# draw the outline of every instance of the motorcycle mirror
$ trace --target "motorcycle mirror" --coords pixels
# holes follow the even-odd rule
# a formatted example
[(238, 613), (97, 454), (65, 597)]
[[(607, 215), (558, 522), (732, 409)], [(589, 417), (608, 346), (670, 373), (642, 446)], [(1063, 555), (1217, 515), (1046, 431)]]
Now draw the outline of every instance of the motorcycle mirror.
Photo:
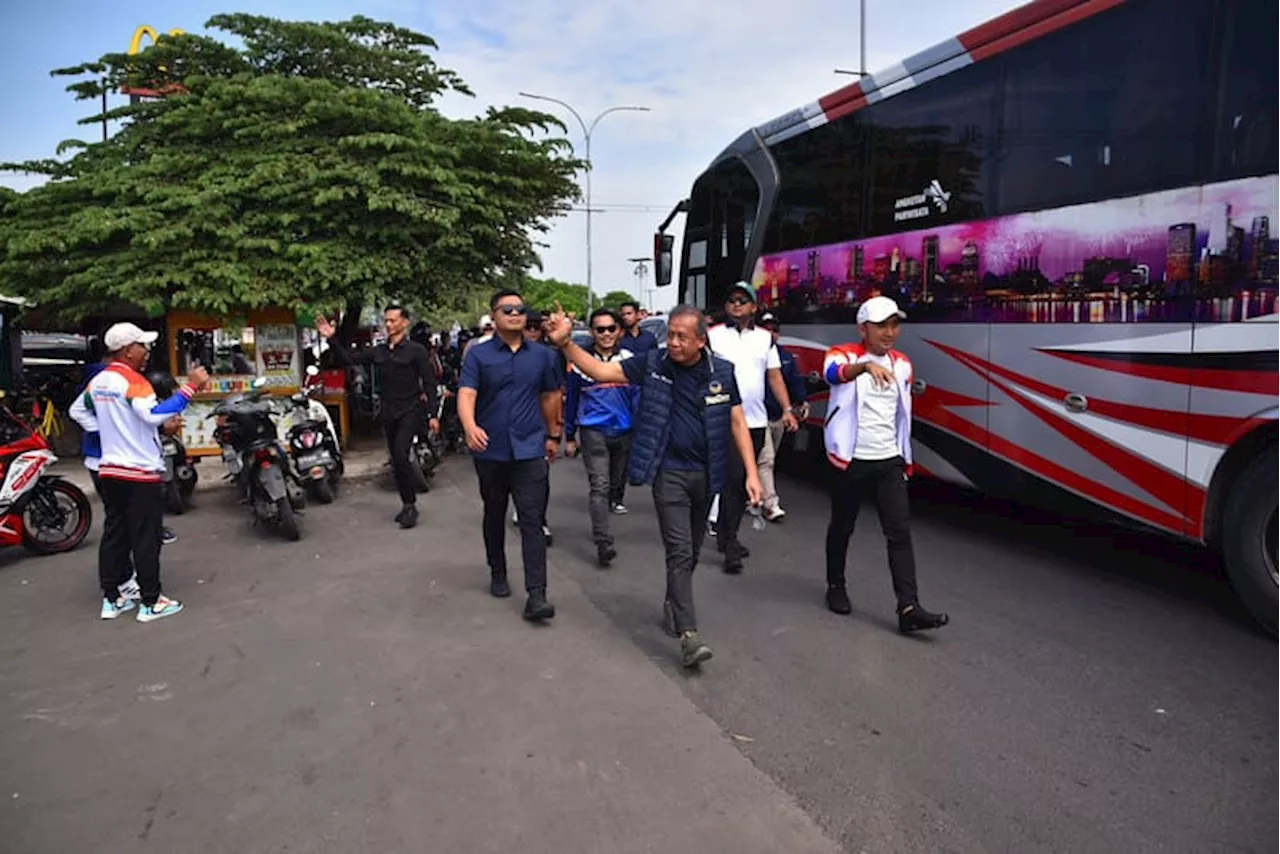
[(306, 369), (305, 373), (309, 377), (314, 377), (318, 376), (320, 372), (317, 366), (313, 365), (309, 365)]

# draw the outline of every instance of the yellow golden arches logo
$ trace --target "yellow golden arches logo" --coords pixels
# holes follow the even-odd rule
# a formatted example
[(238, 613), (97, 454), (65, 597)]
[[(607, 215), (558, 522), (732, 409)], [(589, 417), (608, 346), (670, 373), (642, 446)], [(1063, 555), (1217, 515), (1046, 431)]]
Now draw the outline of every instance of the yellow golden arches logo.
[[(138, 28), (133, 35), (128, 53), (131, 55), (135, 55), (141, 52), (142, 40), (144, 36), (149, 38), (153, 45), (158, 41), (159, 35), (155, 29), (149, 26), (145, 25)], [(177, 36), (185, 34), (184, 30), (175, 28), (169, 31), (168, 36)]]

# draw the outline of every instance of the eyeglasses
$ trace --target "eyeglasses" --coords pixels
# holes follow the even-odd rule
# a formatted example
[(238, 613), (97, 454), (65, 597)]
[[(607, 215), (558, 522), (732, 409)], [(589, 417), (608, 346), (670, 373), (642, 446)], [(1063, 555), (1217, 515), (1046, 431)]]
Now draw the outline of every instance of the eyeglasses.
[(617, 332), (618, 328), (617, 325), (610, 325), (608, 326), (600, 326), (594, 327), (594, 332), (600, 334), (607, 334)]
[(510, 316), (511, 315), (524, 315), (528, 313), (528, 306), (521, 304), (517, 305), (501, 305), (497, 307), (497, 310), (503, 314)]
[(735, 296), (728, 300), (729, 304), (737, 306), (747, 305), (753, 302), (749, 297), (743, 296)]

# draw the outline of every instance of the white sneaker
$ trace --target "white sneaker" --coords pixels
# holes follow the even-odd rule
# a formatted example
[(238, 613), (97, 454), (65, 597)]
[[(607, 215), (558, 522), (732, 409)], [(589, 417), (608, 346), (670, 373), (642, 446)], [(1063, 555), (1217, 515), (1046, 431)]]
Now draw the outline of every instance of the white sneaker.
[(104, 620), (114, 619), (136, 607), (137, 603), (122, 596), (114, 602), (106, 598), (103, 599), (100, 614), (100, 618)]
[(612, 506), (612, 513), (616, 515), (625, 515), (629, 512), (627, 507), (623, 504), (619, 503)]
[(770, 509), (765, 510), (764, 514), (767, 521), (772, 522), (780, 522), (786, 515), (786, 513), (779, 505)]
[(184, 606), (178, 601), (161, 595), (154, 606), (141, 605), (136, 618), (138, 622), (150, 622), (174, 615), (182, 611)]

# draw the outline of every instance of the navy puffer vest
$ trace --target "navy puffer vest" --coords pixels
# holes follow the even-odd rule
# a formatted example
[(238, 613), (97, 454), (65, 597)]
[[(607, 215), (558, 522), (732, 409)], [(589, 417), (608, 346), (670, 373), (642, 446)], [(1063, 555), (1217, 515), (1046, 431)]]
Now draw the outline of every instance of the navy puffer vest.
[[(628, 480), (635, 485), (652, 483), (663, 460), (668, 442), (673, 404), (674, 375), (678, 368), (668, 358), (665, 350), (653, 350), (645, 354), (646, 366), (628, 466)], [(728, 454), (732, 452), (731, 407), (726, 404), (706, 404), (706, 398), (718, 396), (734, 382), (733, 364), (709, 353), (695, 369), (703, 374), (703, 390), (700, 396), (709, 462), (709, 492), (714, 495), (722, 491), (726, 475)]]

